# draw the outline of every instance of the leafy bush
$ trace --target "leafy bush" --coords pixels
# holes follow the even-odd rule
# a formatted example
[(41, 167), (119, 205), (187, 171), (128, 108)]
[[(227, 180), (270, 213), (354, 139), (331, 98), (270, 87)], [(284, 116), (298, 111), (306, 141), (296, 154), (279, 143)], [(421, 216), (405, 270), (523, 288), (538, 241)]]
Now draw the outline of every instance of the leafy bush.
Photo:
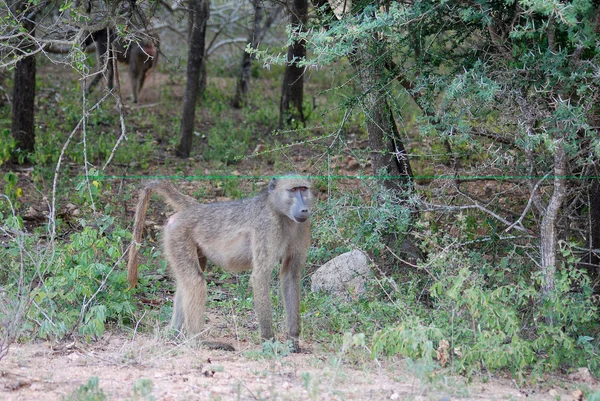
[[(313, 237), (317, 245), (326, 249), (333, 249), (340, 248), (344, 250), (355, 248), (370, 252), (378, 256), (382, 254), (390, 238), (395, 238), (397, 243), (400, 243), (408, 229), (411, 221), (411, 209), (407, 203), (399, 200), (398, 195), (374, 182), (368, 182), (363, 186), (368, 190), (366, 194), (347, 193), (337, 198), (332, 197), (316, 205), (319, 223), (313, 227)], [(339, 212), (344, 209), (344, 213)]]
[(505, 255), (495, 263), (488, 262), (490, 258), (476, 250), (468, 250), (461, 247), (456, 238), (425, 235), (425, 247), (440, 246), (445, 252), (432, 252), (428, 260), (420, 264), (430, 277), (421, 290), (429, 294), (428, 304), (415, 303), (407, 308), (409, 315), (400, 322), (377, 332), (373, 337), (373, 355), (400, 355), (412, 358), (438, 359), (444, 364), (448, 360), (456, 370), (468, 375), (483, 370), (496, 371), (500, 369), (509, 369), (514, 377), (521, 378), (530, 373), (535, 376), (547, 371), (576, 368), (584, 366), (595, 372), (600, 371), (600, 362), (597, 357), (598, 345), (592, 341), (599, 328), (596, 319), (598, 309), (594, 302), (590, 280), (584, 272), (568, 264), (557, 271), (555, 279), (556, 289), (552, 297), (544, 302), (539, 302), (543, 297), (541, 292), (542, 278), (540, 274), (526, 274), (534, 268), (523, 268), (523, 260), (516, 254)]
[[(584, 271), (578, 269), (567, 245), (561, 244), (564, 261), (554, 278), (556, 288), (551, 297), (544, 300), (542, 293), (542, 277), (521, 253), (520, 248), (499, 241), (468, 247), (464, 243), (472, 243), (472, 231), (479, 227), (467, 216), (457, 215), (451, 225), (451, 234), (433, 233), (429, 224), (417, 223), (417, 235), (423, 239), (421, 248), (430, 252), (428, 258), (410, 269), (398, 269), (390, 279), (375, 278), (370, 292), (351, 303), (336, 302), (329, 296), (311, 293), (304, 297), (301, 309), (304, 321), (303, 334), (318, 341), (327, 339), (335, 346), (341, 346), (341, 332), (363, 332), (369, 339), (372, 357), (397, 355), (426, 363), (436, 362), (468, 376), (483, 371), (507, 370), (520, 381), (529, 376), (534, 379), (544, 372), (586, 367), (596, 374), (600, 371), (597, 336), (600, 328), (596, 318), (598, 311), (590, 280)], [(316, 230), (330, 229), (329, 221)], [(336, 224), (345, 219), (335, 216)], [(359, 213), (363, 218), (369, 214)]]
[(16, 145), (16, 141), (11, 134), (10, 129), (0, 129), (0, 165), (1, 165), (10, 159), (12, 154), (15, 149)]
[(375, 358), (381, 355), (392, 355), (397, 354), (414, 359), (426, 359), (433, 360), (436, 356), (436, 345), (442, 338), (442, 331), (435, 327), (429, 326), (425, 326), (417, 319), (411, 318), (397, 325), (383, 329), (375, 333), (372, 341), (373, 345), (372, 349), (372, 353)]
[[(31, 286), (31, 306), (27, 314), (29, 320), (26, 328), (30, 330), (31, 334), (43, 338), (60, 338), (76, 333), (90, 339), (102, 335), (108, 322), (123, 322), (130, 318), (133, 307), (131, 294), (127, 289), (126, 273), (121, 269), (116, 269), (125, 249), (123, 242), (130, 234), (124, 230), (115, 226), (112, 218), (104, 216), (89, 225), (84, 221), (80, 221), (84, 226), (82, 231), (70, 235), (67, 241), (44, 243), (42, 237), (33, 235), (20, 236), (18, 241), (10, 241), (9, 247), (0, 249), (0, 259), (6, 261), (6, 273), (0, 277), (8, 298), (14, 298), (23, 293), (22, 286)], [(24, 266), (24, 277), (17, 277)], [(6, 228), (9, 222), (7, 218), (4, 223)]]
[[(20, 205), (18, 199), (22, 194), (22, 189), (18, 187), (18, 177), (14, 172), (9, 172), (4, 175), (5, 186), (4, 184), (4, 194), (6, 198), (0, 200), (0, 210), (18, 209)], [(5, 201), (9, 201), (11, 205), (7, 209), (4, 206)]]

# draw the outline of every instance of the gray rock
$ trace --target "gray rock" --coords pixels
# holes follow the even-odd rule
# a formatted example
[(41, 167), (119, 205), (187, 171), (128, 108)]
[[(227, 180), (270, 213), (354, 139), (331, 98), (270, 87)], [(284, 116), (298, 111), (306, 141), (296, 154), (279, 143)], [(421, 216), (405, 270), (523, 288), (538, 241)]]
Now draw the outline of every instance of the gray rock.
[(366, 283), (371, 274), (371, 269), (366, 255), (357, 250), (355, 250), (338, 256), (326, 263), (314, 272), (311, 283), (311, 289), (313, 292), (322, 291), (347, 299), (350, 295), (360, 295), (366, 293)]

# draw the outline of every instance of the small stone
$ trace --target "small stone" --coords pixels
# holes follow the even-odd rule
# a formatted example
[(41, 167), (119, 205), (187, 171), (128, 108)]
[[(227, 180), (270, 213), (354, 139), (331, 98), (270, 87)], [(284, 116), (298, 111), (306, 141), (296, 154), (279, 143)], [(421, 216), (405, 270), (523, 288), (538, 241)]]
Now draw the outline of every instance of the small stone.
[(576, 390), (572, 392), (573, 399), (576, 401), (582, 401), (583, 399), (583, 395), (584, 395), (582, 391), (580, 390)]
[(267, 148), (266, 145), (262, 144), (258, 144), (254, 150), (253, 153), (261, 153), (265, 151), (266, 151)]
[(32, 206), (31, 205), (25, 214), (24, 217), (27, 219), (33, 220), (42, 217), (41, 213), (36, 209)]
[(347, 169), (351, 171), (354, 171), (359, 169), (360, 168), (360, 164), (354, 159), (352, 159), (348, 161), (347, 165)]
[(591, 383), (595, 382), (595, 380), (588, 368), (584, 367), (581, 367), (575, 372), (569, 375), (569, 379), (579, 382)]

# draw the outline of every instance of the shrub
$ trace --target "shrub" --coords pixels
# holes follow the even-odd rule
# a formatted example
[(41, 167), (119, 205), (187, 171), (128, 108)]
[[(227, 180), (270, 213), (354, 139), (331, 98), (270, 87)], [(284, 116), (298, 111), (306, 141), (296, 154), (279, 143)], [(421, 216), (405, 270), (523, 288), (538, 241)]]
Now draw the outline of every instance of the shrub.
[[(130, 235), (124, 230), (115, 226), (112, 217), (103, 216), (91, 224), (81, 221), (84, 226), (82, 231), (70, 235), (67, 241), (55, 241), (46, 244), (40, 235), (24, 235), (9, 243), (9, 247), (0, 249), (0, 259), (6, 261), (7, 271), (1, 277), (7, 297), (13, 299), (24, 294), (22, 286), (31, 287), (31, 293), (25, 292), (30, 298), (31, 304), (27, 314), (28, 322), (25, 328), (33, 335), (43, 338), (61, 338), (75, 333), (90, 338), (102, 335), (108, 322), (122, 322), (128, 320), (133, 309), (131, 293), (127, 290), (128, 286), (125, 271), (117, 268), (124, 251), (123, 240)], [(23, 271), (23, 277), (18, 276)]]
[(447, 359), (457, 371), (469, 375), (483, 370), (496, 371), (502, 369), (510, 370), (514, 377), (522, 379), (531, 372), (534, 378), (543, 372), (559, 369), (572, 369), (584, 366), (597, 373), (600, 369), (600, 362), (597, 357), (598, 345), (592, 341), (599, 328), (595, 318), (598, 312), (595, 304), (590, 281), (584, 272), (572, 265), (564, 265), (555, 276), (556, 290), (550, 299), (540, 303), (542, 275), (528, 273), (536, 269), (523, 267), (523, 259), (514, 253), (506, 255), (495, 263), (490, 262), (489, 255), (461, 247), (456, 238), (427, 237), (426, 246), (433, 246), (434, 241), (444, 248), (444, 252), (431, 252), (428, 260), (419, 265), (429, 273), (430, 281), (424, 281), (422, 291), (429, 294), (428, 304), (416, 303), (407, 307), (409, 315), (400, 322), (377, 332), (373, 337), (373, 355), (400, 355), (412, 358), (436, 358), (443, 362)]
[[(318, 245), (326, 249), (338, 249), (341, 251), (355, 248), (370, 252), (377, 256), (383, 253), (390, 238), (394, 238), (399, 244), (410, 226), (412, 210), (407, 202), (403, 202), (398, 199), (398, 195), (374, 182), (368, 182), (363, 186), (368, 191), (364, 194), (349, 192), (337, 198), (331, 198), (316, 205), (319, 223), (313, 229), (313, 237)], [(344, 209), (344, 213), (339, 212)]]

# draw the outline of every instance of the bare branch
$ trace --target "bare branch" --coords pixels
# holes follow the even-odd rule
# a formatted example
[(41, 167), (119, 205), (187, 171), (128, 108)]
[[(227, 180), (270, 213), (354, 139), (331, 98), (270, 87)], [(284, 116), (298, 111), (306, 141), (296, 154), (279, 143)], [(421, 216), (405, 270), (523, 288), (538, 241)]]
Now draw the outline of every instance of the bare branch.
[(542, 179), (538, 180), (532, 189), (531, 194), (525, 207), (521, 215), (512, 225), (505, 229), (505, 232), (507, 232), (517, 225), (522, 227), (521, 223), (524, 218), (527, 214), (532, 204), (533, 199), (537, 196), (537, 191), (539, 186), (543, 181), (547, 179), (551, 172), (548, 172)]
[(514, 224), (489, 209), (476, 200), (459, 189), (457, 189), (459, 193), (473, 203), (473, 207), (474, 207), (487, 214), (493, 217), (508, 226), (512, 226), (516, 229), (523, 232), (527, 232), (527, 229), (522, 226), (521, 224), (517, 225)]

